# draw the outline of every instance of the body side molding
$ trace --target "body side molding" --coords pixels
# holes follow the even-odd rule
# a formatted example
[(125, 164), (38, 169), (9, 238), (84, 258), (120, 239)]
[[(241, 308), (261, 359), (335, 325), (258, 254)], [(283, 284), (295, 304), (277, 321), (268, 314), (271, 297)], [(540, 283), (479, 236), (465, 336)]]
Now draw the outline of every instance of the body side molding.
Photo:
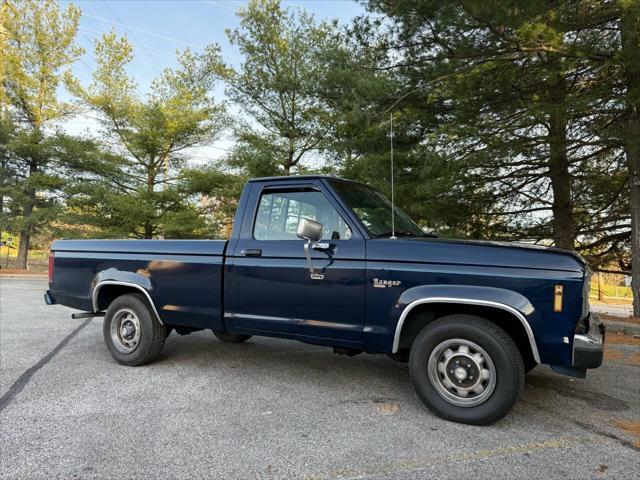
[(397, 323), (393, 342), (392, 353), (397, 353), (399, 346), (400, 337), (403, 325), (406, 318), (413, 308), (418, 305), (432, 303), (449, 303), (464, 304), (484, 306), (499, 308), (513, 314), (522, 324), (527, 334), (534, 359), (538, 364), (541, 363), (537, 346), (533, 332), (527, 320), (522, 313), (513, 307), (503, 303), (487, 300), (468, 298), (444, 297), (427, 297), (414, 300), (405, 307)]
[(131, 282), (111, 280), (104, 280), (97, 283), (94, 287), (92, 293), (92, 304), (94, 312), (98, 312), (98, 303), (97, 303), (99, 292), (102, 287), (106, 285), (112, 285), (132, 287), (142, 292), (146, 297), (149, 302), (154, 313), (156, 318), (161, 325), (163, 322), (148, 291), (141, 286), (135, 283)]

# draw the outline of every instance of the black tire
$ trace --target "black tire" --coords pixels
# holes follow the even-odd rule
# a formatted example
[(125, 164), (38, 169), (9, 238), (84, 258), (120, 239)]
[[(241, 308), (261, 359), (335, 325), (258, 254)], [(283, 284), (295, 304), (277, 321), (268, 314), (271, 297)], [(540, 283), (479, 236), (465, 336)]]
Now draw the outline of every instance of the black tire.
[[(130, 366), (141, 366), (152, 362), (158, 358), (164, 345), (167, 334), (167, 327), (159, 323), (147, 302), (146, 298), (139, 294), (127, 294), (118, 297), (110, 303), (106, 313), (103, 326), (103, 334), (105, 342), (113, 358), (120, 364)], [(136, 325), (132, 327), (134, 338), (131, 343), (124, 345), (129, 335), (122, 335), (122, 327), (127, 328), (126, 324), (135, 324), (134, 317), (138, 320)], [(135, 335), (139, 335), (135, 343)], [(122, 326), (120, 328), (114, 322)]]
[(213, 334), (221, 341), (227, 343), (241, 343), (247, 340), (252, 337), (252, 335), (238, 334), (216, 330), (212, 330)]
[[(428, 408), (444, 419), (462, 423), (478, 425), (490, 424), (505, 416), (516, 403), (524, 387), (524, 367), (520, 352), (513, 340), (504, 330), (484, 318), (472, 315), (457, 314), (443, 317), (427, 325), (417, 336), (410, 352), (409, 369), (411, 380), (419, 397)], [(486, 373), (491, 380), (482, 380), (483, 391), (477, 394), (473, 392), (466, 392), (469, 398), (462, 398), (461, 386), (465, 387), (478, 381)], [(455, 345), (465, 345), (469, 352), (480, 352), (480, 360), (475, 363), (470, 356), (468, 366), (462, 349)], [(458, 403), (475, 401), (481, 403), (462, 406)], [(458, 359), (463, 363), (457, 367), (453, 362)], [(475, 380), (471, 380), (476, 372), (480, 373)], [(434, 381), (430, 379), (429, 370), (431, 370)], [(469, 382), (455, 385), (452, 382)], [(458, 373), (464, 379), (457, 378)], [(447, 381), (451, 388), (447, 387)]]

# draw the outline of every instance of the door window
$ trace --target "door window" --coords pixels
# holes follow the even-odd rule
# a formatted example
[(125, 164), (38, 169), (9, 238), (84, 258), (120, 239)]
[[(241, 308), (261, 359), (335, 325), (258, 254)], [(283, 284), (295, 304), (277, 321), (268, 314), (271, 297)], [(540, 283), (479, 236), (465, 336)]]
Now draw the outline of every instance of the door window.
[(258, 240), (297, 240), (296, 230), (300, 219), (305, 218), (319, 222), (323, 224), (323, 240), (343, 240), (351, 238), (351, 230), (342, 217), (321, 192), (314, 190), (298, 190), (290, 191), (264, 192), (261, 196), (253, 231), (254, 238)]

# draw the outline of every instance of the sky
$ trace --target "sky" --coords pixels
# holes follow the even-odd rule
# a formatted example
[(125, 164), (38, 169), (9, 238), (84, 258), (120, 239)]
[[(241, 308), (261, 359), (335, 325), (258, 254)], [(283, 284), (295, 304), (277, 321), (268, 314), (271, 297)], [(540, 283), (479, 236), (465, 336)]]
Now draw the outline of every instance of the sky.
[[(138, 91), (146, 93), (152, 80), (159, 75), (164, 68), (177, 66), (175, 53), (188, 47), (196, 52), (209, 44), (216, 43), (220, 45), (224, 60), (233, 65), (239, 65), (241, 61), (238, 51), (230, 45), (225, 34), (225, 28), (235, 29), (239, 23), (235, 12), (248, 2), (237, 0), (82, 0), (61, 0), (60, 4), (63, 8), (72, 3), (80, 8), (82, 12), (76, 44), (84, 48), (85, 52), (81, 59), (72, 68), (73, 72), (83, 85), (89, 84), (95, 64), (94, 41), (104, 33), (113, 30), (120, 35), (126, 35), (134, 48), (134, 59), (129, 67), (129, 72), (138, 84)], [(345, 25), (354, 17), (364, 12), (363, 6), (353, 0), (281, 0), (282, 6), (294, 10), (304, 8), (319, 20), (337, 19)], [(195, 160), (205, 161), (222, 157), (234, 143), (232, 139), (224, 136), (210, 146), (200, 147), (191, 152)], [(87, 132), (94, 134), (99, 130), (96, 122), (87, 115), (70, 118), (64, 125), (65, 130), (72, 134)], [(224, 100), (224, 89), (222, 84), (213, 91), (215, 100)]]

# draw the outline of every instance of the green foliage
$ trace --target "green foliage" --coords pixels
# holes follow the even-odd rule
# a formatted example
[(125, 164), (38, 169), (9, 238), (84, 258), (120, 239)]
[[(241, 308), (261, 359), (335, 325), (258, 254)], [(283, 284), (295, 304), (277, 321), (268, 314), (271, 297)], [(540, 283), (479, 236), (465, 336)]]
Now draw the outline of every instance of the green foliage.
[(204, 217), (205, 228), (209, 236), (213, 235), (219, 238), (229, 238), (238, 200), (248, 177), (222, 171), (216, 166), (213, 167), (187, 168), (182, 171), (185, 188), (192, 194), (199, 196), (198, 209)]
[[(415, 212), (423, 223), (456, 234), (509, 239), (554, 240), (557, 245), (579, 249), (602, 264), (629, 256), (628, 210), (621, 206), (627, 202), (626, 175), (620, 143), (607, 132), (624, 108), (611, 88), (617, 71), (612, 61), (619, 49), (619, 12), (614, 6), (586, 0), (579, 2), (478, 2), (404, 1), (392, 2), (370, 0), (369, 7), (390, 17), (382, 25), (363, 20), (358, 34), (378, 35), (380, 48), (385, 50), (402, 86), (396, 107), (400, 120), (399, 130), (418, 134), (408, 156), (398, 158), (399, 176), (410, 170), (410, 202), (424, 205)], [(354, 170), (364, 172), (360, 165), (376, 161), (375, 154), (361, 156)], [(602, 183), (603, 176), (608, 177), (608, 190)], [(381, 166), (371, 179), (380, 178)]]
[(20, 233), (20, 247), (17, 263), (20, 268), (25, 268), (31, 236), (50, 224), (60, 211), (59, 192), (64, 181), (64, 173), (71, 158), (68, 153), (75, 140), (55, 132), (53, 124), (72, 112), (72, 107), (58, 100), (57, 91), (64, 77), (71, 78), (67, 70), (83, 51), (74, 44), (80, 11), (70, 4), (63, 12), (53, 0), (35, 1), (25, 0), (14, 2), (3, 2), (0, 11), (1, 50), (0, 55), (1, 88), (0, 95), (0, 120), (2, 132), (2, 177), (0, 192), (3, 219), (12, 230)]
[(57, 120), (70, 113), (71, 106), (57, 100), (57, 90), (65, 74), (70, 76), (68, 68), (82, 53), (82, 49), (74, 44), (80, 13), (79, 9), (71, 4), (62, 12), (54, 0), (23, 0), (9, 2), (3, 5), (1, 18), (3, 35), (1, 62), (4, 75), (2, 79), (3, 93), (0, 97), (5, 101), (4, 107), (9, 109), (17, 122), (27, 125), (32, 130), (40, 129), (49, 121)]
[(104, 155), (100, 164), (94, 165), (87, 177), (73, 187), (73, 197), (69, 203), (70, 216), (77, 222), (90, 224), (100, 229), (90, 234), (144, 238), (159, 236), (182, 238), (188, 236), (207, 236), (201, 216), (193, 203), (193, 193), (181, 172), (186, 160), (181, 151), (213, 141), (227, 124), (223, 108), (209, 95), (214, 83), (214, 67), (219, 53), (212, 46), (199, 55), (187, 50), (178, 57), (179, 68), (165, 69), (161, 76), (153, 82), (151, 92), (145, 99), (140, 98), (135, 82), (127, 74), (125, 68), (132, 58), (133, 51), (126, 37), (119, 38), (113, 33), (104, 35), (96, 45), (95, 53), (97, 64), (92, 83), (86, 89), (77, 82), (70, 82), (71, 91), (86, 105), (98, 114), (103, 127), (105, 140), (116, 140), (115, 150)]
[(318, 91), (326, 80), (327, 62), (326, 52), (333, 46), (332, 26), (326, 22), (316, 23), (312, 16), (303, 11), (293, 14), (282, 8), (278, 0), (252, 1), (239, 11), (240, 28), (227, 32), (230, 42), (238, 48), (244, 58), (240, 69), (235, 69), (220, 60), (216, 73), (227, 85), (226, 95), (249, 117), (249, 122), (238, 122), (235, 126), (239, 146), (232, 159), (232, 164), (246, 166), (249, 172), (289, 173), (313, 152), (319, 150), (335, 120)]

